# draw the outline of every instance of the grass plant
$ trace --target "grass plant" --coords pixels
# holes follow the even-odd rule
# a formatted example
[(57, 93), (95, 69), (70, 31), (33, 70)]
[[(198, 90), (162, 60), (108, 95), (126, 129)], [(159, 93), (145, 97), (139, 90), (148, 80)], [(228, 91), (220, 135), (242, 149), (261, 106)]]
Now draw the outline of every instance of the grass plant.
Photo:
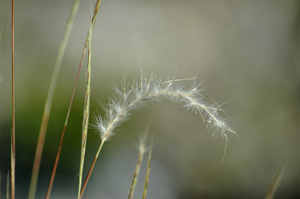
[[(100, 135), (101, 141), (93, 162), (90, 168), (84, 183), (82, 187), (82, 177), (83, 173), (90, 112), (91, 74), (91, 57), (92, 33), (100, 6), (102, 0), (97, 0), (92, 15), (91, 22), (85, 42), (68, 110), (62, 133), (58, 150), (46, 196), (47, 199), (50, 197), (65, 133), (78, 81), (79, 76), (86, 51), (88, 51), (88, 58), (86, 80), (86, 88), (85, 101), (83, 113), (82, 134), (79, 173), (78, 199), (82, 198), (83, 194), (100, 153), (103, 146), (115, 133), (115, 129), (128, 120), (134, 110), (141, 107), (148, 101), (158, 101), (163, 98), (181, 102), (185, 108), (193, 111), (201, 117), (203, 121), (215, 134), (219, 134), (227, 139), (227, 132), (236, 134), (227, 123), (225, 118), (221, 116), (222, 110), (221, 106), (205, 97), (202, 93), (203, 90), (197, 78), (181, 79), (177, 79), (175, 73), (165, 80), (163, 80), (152, 73), (148, 78), (141, 71), (141, 77), (140, 81), (133, 81), (128, 83), (124, 81), (120, 88), (114, 86), (115, 94), (107, 106), (102, 105), (105, 115), (96, 115), (96, 124), (94, 124)], [(33, 199), (35, 198), (38, 176), (49, 118), (58, 77), (60, 72), (61, 65), (68, 40), (72, 31), (72, 28), (79, 5), (79, 0), (74, 0), (71, 11), (59, 49), (44, 109), (39, 135), (33, 167), (28, 198)], [(15, 96), (14, 87), (15, 74), (14, 59), (14, 0), (12, 0), (12, 113), (11, 167), (11, 198), (15, 199)], [(145, 136), (139, 147), (139, 154), (128, 198), (132, 199), (144, 154), (146, 149), (145, 144), (147, 135)], [(152, 143), (149, 154), (144, 189), (143, 198), (146, 198), (149, 178), (152, 149)], [(192, 84), (186, 88), (184, 83), (188, 81)]]
[[(80, 161), (79, 168), (79, 177), (77, 198), (81, 199), (83, 195), (104, 144), (114, 136), (117, 128), (121, 126), (124, 122), (128, 121), (135, 110), (141, 108), (150, 101), (158, 101), (165, 99), (181, 103), (183, 107), (194, 112), (203, 122), (212, 133), (212, 136), (220, 135), (226, 139), (225, 154), (228, 140), (228, 134), (236, 134), (227, 122), (224, 112), (220, 104), (204, 95), (201, 83), (196, 77), (184, 79), (177, 78), (176, 73), (172, 74), (167, 78), (161, 78), (153, 74), (147, 76), (141, 70), (141, 76), (139, 81), (126, 82), (125, 78), (120, 87), (114, 86), (115, 95), (109, 99), (108, 105), (100, 104), (104, 114), (100, 114), (100, 110), (95, 117), (95, 123), (91, 125), (98, 131), (101, 139), (96, 153), (87, 175), (83, 184), (82, 183), (83, 175), (90, 114), (91, 84), (92, 34), (101, 2), (101, 0), (97, 0), (93, 12), (90, 24), (84, 45), (67, 113), (51, 177), (46, 195), (46, 199), (50, 198), (52, 188), (59, 160), (63, 142), (78, 82), (79, 75), (82, 67), (84, 56), (88, 50), (88, 55), (85, 86), (86, 86), (83, 114)], [(66, 46), (71, 33), (77, 11), (79, 7), (79, 0), (74, 0), (71, 11), (59, 49), (47, 97), (44, 108), (36, 151), (28, 197), (30, 199), (34, 199), (38, 182), (38, 177), (47, 128), (56, 86)], [(14, 0), (12, 0), (12, 39), (11, 43), (12, 53), (12, 121), (11, 144), (11, 173), (7, 177), (7, 198), (15, 199), (15, 130), (15, 64), (14, 59), (15, 55), (14, 48)], [(138, 148), (138, 156), (128, 197), (129, 199), (133, 198), (134, 193), (146, 149), (146, 142), (150, 126), (149, 124), (145, 129), (145, 134)], [(283, 170), (284, 166), (281, 166), (273, 181), (266, 195), (266, 199), (272, 199), (283, 174)], [(146, 173), (142, 198), (146, 199), (147, 195), (152, 155), (153, 136), (148, 157)], [(0, 40), (1, 42), (2, 28), (0, 30)], [(10, 182), (10, 197), (9, 194), (9, 180)]]
[[(124, 82), (120, 88), (114, 86), (115, 96), (111, 98), (108, 106), (101, 106), (104, 110), (105, 114), (104, 116), (100, 115), (96, 116), (96, 122), (95, 127), (99, 132), (101, 139), (101, 141), (93, 162), (90, 168), (82, 189), (81, 198), (82, 196), (103, 146), (105, 142), (109, 140), (114, 134), (115, 129), (128, 120), (132, 111), (142, 106), (148, 101), (157, 101), (162, 98), (165, 98), (183, 103), (183, 107), (193, 111), (200, 116), (207, 127), (213, 130), (214, 136), (215, 133), (219, 134), (223, 137), (227, 138), (227, 132), (236, 134), (220, 114), (223, 110), (221, 109), (220, 105), (210, 102), (202, 93), (203, 90), (196, 78), (182, 79), (176, 79), (176, 73), (166, 80), (162, 80), (152, 73), (148, 79), (141, 71), (141, 78), (140, 82), (134, 81), (130, 83)], [(182, 84), (182, 82), (187, 80), (193, 80), (190, 87), (186, 88)]]

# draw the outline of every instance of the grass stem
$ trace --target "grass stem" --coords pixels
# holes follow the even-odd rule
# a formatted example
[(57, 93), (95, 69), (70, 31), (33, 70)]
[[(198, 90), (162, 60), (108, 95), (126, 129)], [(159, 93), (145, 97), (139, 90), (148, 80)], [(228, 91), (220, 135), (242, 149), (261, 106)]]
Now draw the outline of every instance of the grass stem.
[(90, 29), (90, 33), (88, 36), (88, 58), (87, 73), (86, 92), (84, 109), (83, 116), (82, 133), (81, 152), (80, 166), (79, 173), (79, 182), (78, 195), (78, 199), (80, 199), (80, 195), (81, 189), (82, 179), (84, 163), (86, 147), (87, 137), (89, 121), (90, 109), (90, 94), (91, 90), (90, 86), (91, 78), (91, 47), (92, 33), (92, 29)]
[(6, 198), (9, 199), (9, 172), (7, 175), (6, 188)]
[(74, 20), (78, 10), (79, 4), (79, 0), (74, 0), (70, 15), (68, 20), (61, 44), (60, 45), (55, 65), (47, 97), (42, 118), (41, 126), (40, 128), (38, 141), (36, 151), (33, 167), (32, 175), (30, 184), (29, 193), (29, 199), (34, 199), (35, 197), (36, 189), (37, 185), (38, 177), (44, 144), (47, 128), (50, 115), (53, 99), (56, 87), (56, 85), (62, 61), (68, 40), (73, 26)]
[(11, 198), (14, 199), (15, 197), (15, 60), (14, 41), (14, 0), (12, 0), (12, 36), (11, 41), (12, 59), (12, 134), (11, 153)]
[(130, 189), (128, 199), (132, 199), (133, 197), (134, 191), (138, 180), (139, 172), (140, 174), (140, 169), (143, 159), (146, 149), (146, 142), (149, 132), (151, 120), (149, 120), (148, 123), (147, 127), (146, 127), (144, 135), (142, 139), (139, 144), (138, 148), (139, 154), (138, 152), (138, 157), (135, 170), (134, 169), (134, 173), (131, 186)]
[[(49, 187), (51, 186), (52, 188), (52, 185), (56, 171), (57, 166), (60, 155), (62, 145), (69, 117), (72, 105), (76, 90), (80, 72), (81, 70), (83, 60), (88, 44), (88, 39), (92, 29), (93, 29), (98, 11), (98, 10), (100, 6), (101, 0), (97, 0), (95, 7), (91, 25), (86, 39), (81, 57), (79, 66), (75, 82), (71, 98), (67, 114), (63, 130), (61, 137), (59, 148), (57, 154), (55, 163), (51, 178), (52, 179), (49, 185)], [(49, 193), (49, 188), (48, 191)], [(51, 192), (51, 189), (50, 190)], [(47, 194), (48, 196), (48, 193)]]
[(97, 152), (94, 159), (92, 164), (90, 168), (84, 183), (81, 190), (80, 197), (81, 199), (82, 197), (84, 192), (86, 188), (86, 186), (88, 182), (92, 172), (94, 168), (95, 164), (102, 149), (105, 142), (105, 140), (102, 140)]
[(139, 147), (139, 152), (137, 161), (136, 166), (133, 177), (131, 187), (129, 193), (128, 199), (132, 199), (133, 197), (134, 191), (137, 183), (140, 170), (140, 169), (143, 159), (145, 151), (145, 147), (144, 144), (141, 144)]
[(144, 187), (143, 196), (143, 197), (141, 198), (146, 199), (147, 195), (148, 187), (149, 177), (150, 173), (151, 161), (152, 152), (153, 142), (154, 137), (153, 135), (151, 145), (148, 157), (148, 161), (146, 174)]
[(277, 189), (284, 175), (288, 162), (288, 158), (286, 158), (285, 161), (282, 162), (273, 179), (271, 182), (270, 186), (269, 187), (265, 196), (265, 199), (273, 199), (276, 191), (277, 191)]

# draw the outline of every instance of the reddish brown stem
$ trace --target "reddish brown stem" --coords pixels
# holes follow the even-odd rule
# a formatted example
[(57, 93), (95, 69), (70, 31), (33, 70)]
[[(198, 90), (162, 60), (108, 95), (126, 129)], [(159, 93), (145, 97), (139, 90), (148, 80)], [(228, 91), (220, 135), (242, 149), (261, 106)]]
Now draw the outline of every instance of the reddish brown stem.
[(91, 29), (93, 28), (96, 18), (101, 1), (102, 0), (97, 0), (97, 2), (94, 10), (94, 14), (93, 14), (91, 27), (88, 33), (87, 39), (86, 39), (83, 50), (80, 62), (76, 79), (69, 107), (63, 131), (61, 137), (59, 148), (57, 154), (56, 159), (52, 173), (51, 178), (46, 196), (47, 199), (50, 197), (50, 193), (53, 185), (55, 175), (59, 159), (63, 141), (68, 120), (70, 112), (74, 97), (77, 85), (80, 72), (84, 56), (87, 48), (88, 42), (88, 38), (91, 33)]
[(12, 0), (12, 38), (11, 42), (12, 54), (12, 137), (11, 156), (11, 198), (14, 199), (15, 197), (15, 71), (14, 52), (14, 0)]
[(82, 190), (81, 188), (80, 198), (82, 198), (84, 192), (87, 185), (87, 181), (88, 182), (94, 167), (96, 162), (97, 158), (95, 157), (93, 162), (88, 173), (83, 185)]
[(76, 89), (78, 81), (81, 68), (83, 60), (86, 50), (85, 50), (87, 45), (87, 41), (86, 41), (84, 46), (84, 50), (82, 54), (78, 70), (75, 83), (73, 90), (72, 97), (71, 95), (71, 100), (69, 106), (68, 113), (67, 111), (67, 116), (65, 121), (64, 128), (62, 132), (61, 138), (57, 154), (54, 166), (52, 173), (50, 182), (48, 188), (47, 195), (46, 193), (46, 198), (49, 198), (50, 196), (51, 191), (53, 184), (56, 171), (60, 155), (61, 150), (64, 137), (68, 121), (72, 105)]
[(98, 150), (96, 154), (92, 164), (90, 168), (86, 178), (84, 182), (83, 186), (80, 193), (80, 198), (82, 198), (84, 192), (90, 177), (96, 162), (103, 146), (105, 142), (105, 140), (102, 140)]

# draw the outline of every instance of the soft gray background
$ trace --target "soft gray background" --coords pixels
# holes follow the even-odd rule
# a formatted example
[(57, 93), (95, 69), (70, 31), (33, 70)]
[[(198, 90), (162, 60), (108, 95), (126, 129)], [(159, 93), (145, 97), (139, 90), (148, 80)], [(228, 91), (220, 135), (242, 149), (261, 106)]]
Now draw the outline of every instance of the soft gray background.
[[(167, 76), (170, 72), (177, 71), (180, 79), (197, 76), (204, 81), (205, 94), (222, 103), (227, 103), (223, 107), (230, 117), (229, 122), (242, 139), (229, 134), (229, 144), (224, 163), (222, 163), (225, 140), (220, 137), (214, 140), (198, 116), (169, 101), (148, 103), (148, 106), (136, 111), (130, 120), (118, 129), (118, 133), (111, 141), (106, 143), (85, 193), (85, 198), (126, 198), (128, 193), (137, 156), (135, 145), (147, 124), (148, 118), (152, 117), (151, 133), (155, 134), (148, 198), (263, 198), (272, 179), (281, 163), (289, 156), (289, 163), (275, 198), (299, 198), (300, 162), (299, 158), (300, 74), (300, 2), (291, 0), (283, 1), (244, 1), (238, 0), (216, 1), (200, 0), (196, 1), (162, 0), (147, 1), (141, 0), (103, 0), (93, 34), (93, 54), (91, 110), (93, 114), (101, 111), (97, 101), (107, 102), (109, 97), (113, 95), (112, 84), (119, 85), (124, 74), (130, 80), (139, 78), (140, 67), (146, 74), (155, 73), (163, 77)], [(16, 198), (27, 197), (34, 153), (45, 99), (58, 49), (72, 1), (46, 0), (15, 1), (16, 91), (16, 133), (17, 139), (16, 158)], [(46, 139), (38, 188), (38, 198), (43, 198), (47, 188), (71, 94), (94, 2), (85, 0), (81, 3), (64, 59), (59, 79)], [(54, 186), (51, 198), (76, 198), (78, 174), (80, 151), (80, 139), (85, 77), (83, 68), (78, 86)], [(0, 66), (2, 81), (0, 85), (0, 152), (1, 188), (5, 188), (5, 177), (9, 169), (11, 116), (11, 99), (10, 2), (0, 0), (0, 25), (3, 29), (0, 48)], [(91, 163), (100, 140), (96, 132), (90, 128), (85, 173)], [(145, 160), (138, 184), (136, 198), (140, 197), (142, 191), (146, 164)]]

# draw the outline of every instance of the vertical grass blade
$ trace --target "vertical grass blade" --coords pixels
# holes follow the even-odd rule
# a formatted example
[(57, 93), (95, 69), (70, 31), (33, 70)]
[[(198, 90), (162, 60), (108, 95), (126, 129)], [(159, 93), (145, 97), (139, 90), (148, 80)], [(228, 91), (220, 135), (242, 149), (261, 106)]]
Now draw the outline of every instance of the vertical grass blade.
[(141, 198), (146, 199), (147, 195), (148, 185), (150, 172), (151, 162), (152, 151), (153, 143), (154, 135), (152, 138), (151, 147), (149, 152), (148, 161), (146, 174), (144, 187), (143, 196), (143, 197)]
[(98, 12), (100, 6), (101, 0), (97, 0), (95, 7), (94, 12), (92, 19), (92, 23), (91, 23), (89, 31), (86, 39), (84, 45), (83, 51), (81, 57), (77, 74), (75, 84), (73, 90), (69, 107), (63, 131), (61, 137), (59, 146), (54, 166), (52, 173), (51, 180), (48, 190), (47, 195), (51, 190), (58, 162), (62, 145), (64, 137), (68, 122), (71, 109), (73, 102), (74, 97), (77, 85), (80, 72), (82, 64), (83, 58), (85, 54), (87, 48), (89, 35), (91, 34), (91, 31), (94, 27), (96, 19)]
[(276, 191), (284, 175), (287, 164), (288, 163), (288, 159), (286, 159), (280, 166), (273, 179), (270, 185), (266, 194), (265, 199), (273, 199)]
[[(80, 0), (74, 0), (72, 6), (70, 15), (67, 22), (66, 27), (60, 47), (58, 53), (50, 85), (47, 98), (45, 105), (42, 121), (39, 136), (38, 143), (36, 152), (36, 156), (34, 162), (34, 168), (33, 168), (31, 184), (30, 183), (29, 199), (35, 198), (36, 189), (41, 158), (42, 154), (45, 137), (49, 118), (52, 105), (53, 98), (56, 87), (57, 80), (61, 66), (62, 61), (66, 47), (68, 41), (70, 36), (76, 15), (78, 11)], [(53, 183), (56, 170), (56, 167), (54, 167), (46, 196), (46, 198), (49, 198)], [(56, 163), (58, 160), (56, 157)]]
[(64, 137), (65, 132), (67, 125), (71, 109), (75, 93), (78, 81), (79, 76), (81, 69), (82, 64), (85, 53), (88, 46), (88, 41), (89, 35), (91, 35), (92, 30), (94, 26), (98, 12), (101, 2), (101, 0), (97, 0), (94, 10), (93, 17), (92, 15), (92, 20), (87, 36), (84, 46), (80, 61), (80, 62), (76, 78), (75, 83), (72, 94), (70, 102), (69, 107), (66, 118), (64, 126), (62, 133), (60, 142), (59, 147), (57, 154), (56, 159), (53, 170), (50, 183), (48, 189), (47, 193), (46, 198), (50, 198), (49, 197), (51, 190), (54, 179), (55, 174), (56, 172), (57, 166), (59, 159), (62, 145)]
[[(1, 45), (2, 38), (3, 30), (3, 24), (0, 29), (0, 47)], [(1, 3), (0, 5), (1, 7)], [(1, 2), (1, 1), (0, 0), (0, 2)], [(1, 10), (0, 9), (0, 11), (1, 11)], [(1, 16), (0, 15), (0, 17), (1, 17)]]
[(73, 26), (74, 20), (78, 10), (79, 4), (79, 0), (74, 0), (70, 15), (68, 20), (61, 44), (60, 45), (55, 65), (47, 97), (42, 118), (38, 141), (36, 151), (33, 167), (32, 175), (30, 184), (29, 193), (29, 199), (34, 199), (35, 197), (36, 190), (41, 159), (44, 146), (44, 144), (47, 128), (51, 110), (53, 99), (54, 94), (55, 92), (57, 80), (61, 66), (62, 61), (68, 40)]
[(148, 121), (148, 123), (144, 132), (144, 136), (143, 137), (140, 141), (138, 148), (138, 152), (139, 150), (136, 166), (136, 168), (135, 168), (133, 177), (132, 182), (129, 193), (128, 198), (128, 199), (132, 199), (136, 185), (137, 183), (140, 170), (140, 169), (143, 159), (146, 149), (146, 143), (150, 128), (151, 121), (151, 117)]
[(12, 36), (11, 40), (12, 58), (12, 132), (11, 151), (11, 198), (14, 199), (15, 197), (15, 68), (14, 41), (14, 0), (12, 0)]
[(92, 29), (90, 29), (90, 33), (88, 36), (88, 56), (87, 73), (86, 92), (85, 98), (85, 102), (83, 114), (82, 134), (81, 151), (80, 167), (79, 172), (79, 182), (78, 195), (78, 199), (80, 199), (81, 188), (82, 184), (82, 179), (84, 163), (86, 147), (87, 137), (89, 121), (90, 109), (90, 94), (91, 90), (90, 86), (91, 76), (91, 47), (92, 33)]
[(7, 175), (6, 188), (6, 198), (9, 199), (9, 172)]
[(139, 147), (139, 152), (137, 161), (135, 171), (134, 169), (134, 173), (132, 182), (131, 187), (129, 193), (128, 199), (132, 199), (133, 197), (134, 192), (137, 182), (140, 170), (140, 169), (143, 159), (145, 151), (145, 147), (143, 142)]

